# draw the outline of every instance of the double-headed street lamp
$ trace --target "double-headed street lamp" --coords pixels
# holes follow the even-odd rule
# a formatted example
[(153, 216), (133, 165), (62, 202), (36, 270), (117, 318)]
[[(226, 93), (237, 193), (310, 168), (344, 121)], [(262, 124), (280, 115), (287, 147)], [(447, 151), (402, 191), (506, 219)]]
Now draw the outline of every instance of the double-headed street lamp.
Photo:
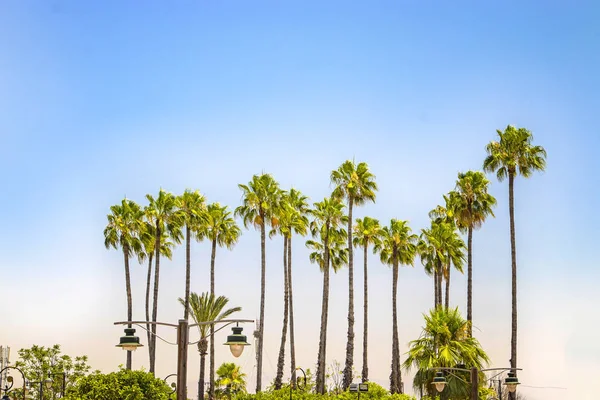
[(504, 384), (510, 393), (515, 392), (517, 387), (519, 384), (516, 374), (516, 370), (521, 370), (521, 368), (499, 368), (481, 369), (473, 368), (469, 369), (458, 367), (437, 367), (430, 370), (437, 370), (437, 371), (432, 383), (435, 387), (437, 391), (441, 393), (444, 389), (447, 381), (443, 371), (453, 371), (470, 372), (471, 379), (471, 394), (470, 396), (471, 400), (478, 400), (479, 395), (478, 392), (478, 388), (479, 372), (501, 371), (498, 375), (505, 371), (509, 371)]
[[(214, 332), (214, 333), (236, 322), (236, 326), (232, 328), (232, 334), (227, 337), (227, 342), (223, 345), (228, 345), (233, 356), (237, 358), (242, 354), (244, 347), (249, 345), (246, 336), (242, 334), (243, 328), (239, 327), (239, 323), (251, 323), (255, 320), (231, 319), (216, 321), (208, 321), (190, 325), (186, 319), (180, 319), (177, 325), (168, 323), (147, 321), (123, 321), (113, 323), (116, 325), (136, 325), (141, 326), (141, 324), (159, 325), (173, 327), (177, 329), (177, 341), (178, 351), (176, 395), (176, 400), (187, 400), (187, 355), (188, 345), (193, 344), (189, 342), (189, 328), (204, 325), (226, 324)], [(125, 328), (125, 336), (121, 337), (119, 342), (116, 346), (128, 351), (134, 351), (139, 347), (143, 346), (140, 342), (139, 337), (135, 336), (135, 329), (131, 328)]]

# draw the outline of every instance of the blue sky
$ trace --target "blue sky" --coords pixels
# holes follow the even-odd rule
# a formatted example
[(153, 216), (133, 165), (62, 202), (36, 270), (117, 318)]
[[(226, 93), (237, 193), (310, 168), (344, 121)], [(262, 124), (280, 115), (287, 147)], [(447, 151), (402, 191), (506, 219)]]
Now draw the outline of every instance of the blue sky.
[[(126, 196), (144, 204), (144, 195), (164, 188), (178, 194), (186, 188), (200, 189), (209, 199), (236, 207), (241, 200), (237, 184), (249, 181), (253, 173), (271, 172), (284, 187), (296, 186), (317, 202), (329, 193), (328, 173), (348, 158), (369, 162), (380, 186), (377, 203), (357, 210), (358, 216), (407, 219), (415, 232), (427, 225), (427, 214), (453, 186), (457, 171), (481, 168), (485, 145), (507, 124), (527, 127), (548, 151), (548, 171), (516, 183), (516, 202), (519, 284), (521, 390), (531, 399), (592, 398), (588, 381), (600, 375), (600, 349), (590, 332), (599, 330), (596, 245), (600, 220), (597, 212), (600, 134), (594, 117), (599, 109), (600, 69), (600, 8), (592, 2), (462, 2), (370, 1), (287, 2), (111, 1), (96, 2), (4, 0), (0, 7), (0, 168), (5, 172), (0, 207), (3, 226), (0, 240), (2, 285), (6, 305), (0, 308), (4, 344), (17, 349), (28, 345), (61, 343), (69, 354), (89, 353), (93, 366), (110, 371), (125, 359), (113, 346), (121, 332), (111, 324), (126, 314), (121, 256), (104, 250), (102, 232), (109, 206)], [(490, 179), (499, 204), (494, 218), (475, 234), (475, 317), (480, 339), (497, 367), (508, 364), (510, 335), (510, 268), (506, 185)], [(251, 319), (258, 315), (259, 237), (247, 230), (235, 250), (218, 253), (217, 287)], [(390, 271), (372, 256), (371, 379), (386, 386), (391, 342)], [(309, 264), (301, 238), (296, 238), (295, 265), (302, 277), (295, 292), (303, 300), (297, 307), (301, 365), (311, 367), (316, 361), (320, 300), (313, 290), (322, 282), (316, 267)], [(420, 334), (421, 314), (431, 305), (431, 284), (418, 264), (400, 273), (401, 348)], [(275, 363), (280, 329), (281, 243), (276, 238), (268, 243), (267, 355)], [(329, 359), (343, 362), (348, 272), (342, 271), (332, 281)], [(178, 251), (161, 276), (160, 320), (175, 321), (181, 314), (176, 301), (183, 287), (183, 253)], [(193, 247), (193, 291), (207, 290), (208, 246), (204, 242)], [(134, 315), (143, 316), (144, 267), (134, 266)], [(167, 345), (159, 349), (158, 375), (173, 373), (175, 352)], [(451, 301), (465, 311), (465, 278), (455, 274)], [(191, 356), (190, 391), (194, 393), (197, 358)], [(357, 296), (357, 343), (360, 339), (362, 296)], [(252, 361), (250, 352), (239, 361), (251, 376)], [(134, 357), (134, 366), (147, 365), (144, 351)], [(275, 371), (265, 361), (265, 378), (270, 381)], [(560, 386), (566, 390), (528, 388), (524, 386)], [(360, 350), (354, 356), (360, 369)]]

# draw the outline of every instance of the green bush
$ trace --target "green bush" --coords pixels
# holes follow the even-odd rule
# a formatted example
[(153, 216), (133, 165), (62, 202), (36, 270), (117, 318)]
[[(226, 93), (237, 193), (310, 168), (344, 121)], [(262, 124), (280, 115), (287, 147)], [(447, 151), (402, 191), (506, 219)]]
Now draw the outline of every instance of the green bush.
[(143, 370), (133, 371), (122, 369), (117, 372), (105, 374), (97, 372), (82, 378), (78, 380), (75, 386), (69, 390), (65, 398), (69, 400), (149, 400), (168, 400), (172, 390), (163, 380), (156, 378), (151, 374)]
[[(415, 397), (404, 394), (389, 394), (387, 390), (376, 383), (369, 382), (369, 391), (360, 394), (360, 400), (416, 400)], [(300, 389), (293, 391), (292, 396), (293, 400), (358, 400), (358, 394), (347, 391), (337, 394), (328, 394), (322, 395)], [(272, 390), (256, 394), (242, 393), (235, 396), (235, 400), (290, 400), (290, 391), (288, 387), (278, 390)]]

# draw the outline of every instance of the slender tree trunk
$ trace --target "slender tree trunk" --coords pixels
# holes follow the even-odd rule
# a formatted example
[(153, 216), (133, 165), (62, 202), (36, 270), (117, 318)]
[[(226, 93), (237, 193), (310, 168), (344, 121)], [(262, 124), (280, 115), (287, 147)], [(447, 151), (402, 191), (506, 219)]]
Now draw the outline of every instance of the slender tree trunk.
[(257, 372), (256, 393), (261, 392), (262, 376), (263, 346), (264, 334), (264, 317), (265, 301), (266, 279), (266, 267), (265, 232), (264, 214), (261, 210), (261, 214), (260, 212), (262, 222), (261, 227), (261, 292), (259, 322), (259, 331), (257, 355)]
[(284, 311), (282, 331), (279, 350), (277, 368), (274, 384), (275, 389), (277, 390), (281, 389), (283, 377), (283, 372), (285, 360), (285, 348), (287, 332), (289, 307), (288, 273), (287, 258), (287, 253), (288, 241), (284, 234), (283, 267), (284, 265)]
[(433, 274), (434, 292), (434, 309), (437, 308), (438, 301), (437, 280), (437, 272), (434, 268)]
[[(516, 251), (515, 226), (514, 215), (514, 173), (509, 172), (509, 207), (510, 223), (511, 245), (512, 277), (512, 318), (511, 341), (511, 368), (517, 368), (517, 289), (517, 274)], [(516, 396), (514, 392), (510, 394), (510, 400), (515, 400)]]
[[(152, 271), (152, 264), (154, 253), (151, 252), (148, 256), (148, 267), (146, 287), (145, 308), (145, 313), (146, 321), (150, 321), (150, 294)], [(149, 362), (152, 363), (152, 343), (151, 326), (148, 322), (146, 325), (147, 340), (148, 346)]]
[(191, 257), (190, 246), (191, 248), (190, 242), (190, 238), (191, 230), (188, 223), (186, 225), (186, 271), (185, 286), (184, 309), (184, 319), (187, 320), (189, 319), (189, 306), (190, 284), (191, 264), (190, 255)]
[(198, 344), (198, 348), (200, 353), (200, 365), (198, 385), (198, 400), (204, 400), (205, 365), (205, 361), (207, 352), (208, 343), (206, 338), (202, 338)]
[(448, 263), (447, 269), (448, 267), (446, 279), (445, 294), (445, 307), (447, 311), (449, 307), (449, 299), (450, 285), (451, 265), (450, 260)]
[(441, 307), (442, 305), (442, 288), (443, 274), (441, 260), (438, 260), (438, 269), (437, 278), (438, 284), (437, 282), (438, 300), (437, 307)]
[[(215, 363), (214, 330), (214, 325), (211, 325), (210, 330), (210, 347), (209, 370), (209, 398), (212, 400), (215, 398)], [(211, 252), (210, 291), (213, 297), (215, 293), (215, 263), (217, 243), (216, 238), (212, 239)]]
[(401, 387), (401, 380), (400, 359), (397, 314), (397, 293), (398, 271), (397, 251), (394, 248), (393, 261), (393, 279), (392, 296), (393, 318), (392, 358), (390, 381), (390, 393), (393, 394), (402, 392)]
[(468, 267), (468, 274), (467, 297), (467, 313), (468, 329), (468, 333), (471, 338), (472, 334), (472, 279), (472, 273), (473, 275), (472, 266), (472, 240), (473, 228), (471, 224), (468, 229), (468, 237), (467, 241), (468, 253), (467, 259)]
[(296, 382), (296, 369), (295, 350), (294, 327), (293, 304), (293, 300), (292, 269), (292, 235), (290, 234), (288, 241), (288, 255), (287, 259), (288, 273), (289, 306), (289, 324), (290, 346), (290, 356), (291, 380), (295, 386)]
[[(159, 284), (160, 262), (160, 247), (161, 229), (159, 224), (157, 221), (156, 226), (155, 254), (155, 271), (154, 282), (153, 299), (152, 322), (156, 322), (157, 320), (158, 297), (159, 291)], [(151, 328), (152, 330), (152, 351), (150, 363), (150, 373), (154, 374), (155, 370), (156, 344), (156, 326), (154, 323)]]
[(354, 296), (353, 257), (352, 226), (353, 218), (352, 214), (353, 210), (353, 198), (349, 195), (348, 232), (348, 257), (349, 279), (349, 287), (348, 320), (346, 355), (345, 366), (343, 371), (342, 390), (346, 391), (352, 382), (353, 376), (352, 376), (354, 348)]
[[(128, 246), (124, 246), (123, 249), (125, 269), (126, 292), (127, 300), (127, 315), (128, 321), (132, 321), (132, 304), (131, 283), (129, 263), (129, 250)], [(126, 369), (131, 371), (132, 365), (132, 356), (131, 351), (127, 351), (126, 360)], [(128, 323), (128, 328), (132, 328), (132, 325)]]
[(327, 226), (324, 246), (323, 265), (324, 263), (323, 278), (322, 309), (321, 318), (321, 323), (319, 347), (315, 385), (316, 392), (320, 394), (325, 394), (325, 375), (326, 353), (327, 326), (328, 312), (329, 290), (329, 250), (328, 235), (329, 227)]
[(361, 377), (362, 382), (368, 382), (368, 270), (367, 266), (368, 258), (368, 244), (364, 244), (364, 273), (364, 285), (363, 289), (364, 295), (363, 326), (363, 361)]

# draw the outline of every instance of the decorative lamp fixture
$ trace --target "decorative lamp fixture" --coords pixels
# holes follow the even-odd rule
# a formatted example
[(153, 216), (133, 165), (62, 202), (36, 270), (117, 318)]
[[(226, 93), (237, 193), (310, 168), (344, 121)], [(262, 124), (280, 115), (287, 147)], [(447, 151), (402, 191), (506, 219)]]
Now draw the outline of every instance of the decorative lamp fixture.
[(512, 393), (516, 391), (517, 385), (519, 385), (518, 378), (517, 378), (515, 373), (513, 372), (509, 372), (504, 384), (507, 388), (510, 393)]
[(227, 337), (227, 342), (223, 344), (230, 347), (231, 354), (236, 358), (237, 358), (243, 353), (244, 347), (250, 345), (247, 341), (247, 336), (242, 334), (243, 328), (238, 325), (232, 328), (232, 334)]
[(44, 384), (46, 389), (48, 389), (48, 390), (52, 388), (53, 382), (51, 379), (46, 379), (45, 381), (44, 379)]
[(131, 328), (124, 328), (125, 336), (121, 336), (119, 344), (115, 347), (120, 347), (124, 350), (129, 351), (135, 351), (139, 347), (144, 347), (140, 342), (139, 337), (135, 336), (135, 329)]
[(444, 376), (443, 372), (436, 372), (436, 375), (433, 380), (433, 384), (434, 384), (436, 389), (438, 392), (442, 392), (447, 382), (445, 377)]

